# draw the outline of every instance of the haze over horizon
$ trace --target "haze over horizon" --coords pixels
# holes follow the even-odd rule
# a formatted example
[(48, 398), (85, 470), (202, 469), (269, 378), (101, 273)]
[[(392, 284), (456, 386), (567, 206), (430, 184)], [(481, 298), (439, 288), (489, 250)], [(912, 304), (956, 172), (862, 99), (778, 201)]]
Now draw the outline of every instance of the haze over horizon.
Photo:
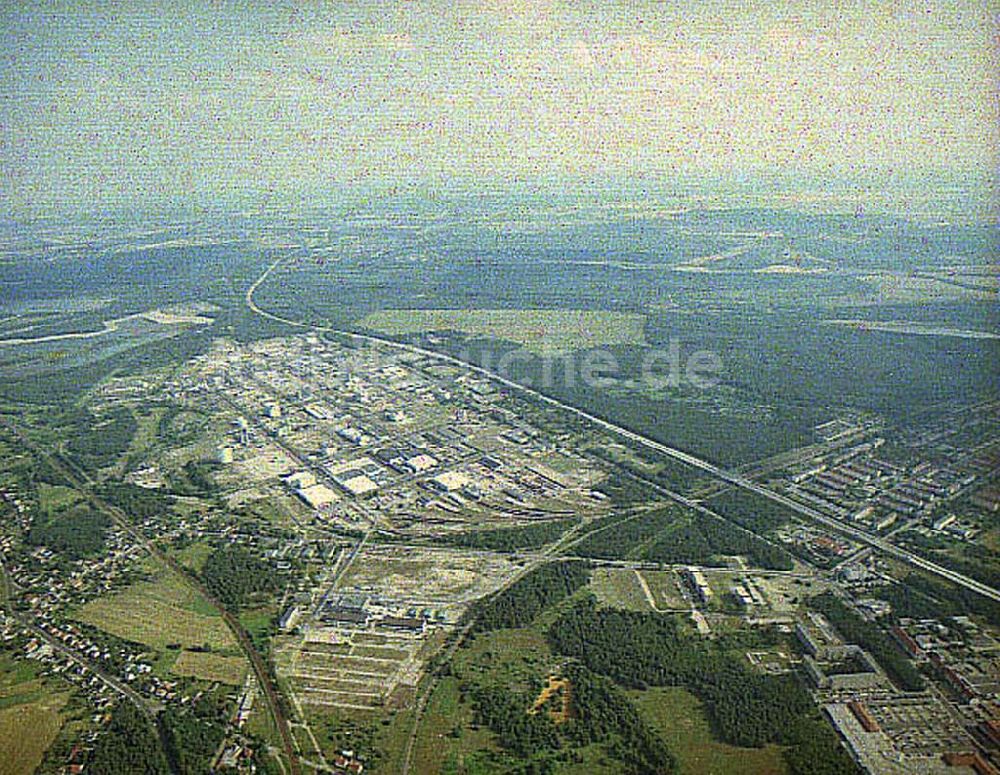
[(177, 202), (247, 194), (281, 197), (328, 189), (420, 181), (474, 180), (499, 183), (551, 178), (795, 175), (829, 178), (941, 173), (993, 177), (997, 168), (997, 9), (992, 3), (771, 3), (751, 10), (719, 2), (687, 4), (476, 0), (453, 4), (444, 2), (220, 4), (48, 3), (2, 11), (7, 43), (0, 64), (6, 99), (0, 104), (2, 191), (8, 211), (85, 207), (106, 202)]

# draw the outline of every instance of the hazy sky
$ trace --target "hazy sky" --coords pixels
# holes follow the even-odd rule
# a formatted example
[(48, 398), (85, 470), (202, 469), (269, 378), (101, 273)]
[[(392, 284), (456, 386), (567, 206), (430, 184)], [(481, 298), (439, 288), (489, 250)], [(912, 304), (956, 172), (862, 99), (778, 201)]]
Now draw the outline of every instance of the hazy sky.
[(669, 176), (675, 173), (790, 170), (819, 175), (918, 169), (994, 170), (997, 163), (997, 4), (985, 2), (700, 2), (493, 0), (298, 3), (202, 2), (31, 3), (5, 2), (0, 67), (0, 197), (14, 210), (37, 203), (91, 204), (121, 197), (149, 200), (220, 196), (235, 191), (282, 194), (398, 179), (527, 179), (560, 176)]

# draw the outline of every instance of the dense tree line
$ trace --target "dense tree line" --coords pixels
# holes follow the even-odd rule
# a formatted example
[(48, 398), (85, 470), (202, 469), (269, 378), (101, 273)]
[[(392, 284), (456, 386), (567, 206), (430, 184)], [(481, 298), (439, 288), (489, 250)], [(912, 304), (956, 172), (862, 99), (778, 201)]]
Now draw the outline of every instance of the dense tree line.
[(231, 545), (215, 549), (206, 560), (201, 572), (202, 579), (210, 592), (229, 609), (235, 610), (245, 604), (254, 596), (262, 593), (275, 591), (280, 588), (280, 578), (267, 563), (251, 554), (248, 550), (240, 546)]
[(508, 687), (494, 686), (479, 688), (473, 692), (476, 722), (491, 728), (503, 748), (523, 760), (533, 760), (533, 770), (551, 770), (551, 759), (544, 758), (544, 754), (573, 746), (602, 745), (609, 756), (621, 763), (623, 775), (667, 775), (676, 772), (676, 760), (654, 730), (646, 723), (630, 700), (611, 682), (579, 665), (572, 665), (566, 673), (572, 698), (571, 717), (557, 725), (543, 708), (535, 713), (528, 713), (534, 697), (522, 692), (512, 692)]
[(172, 769), (181, 775), (198, 775), (210, 771), (213, 758), (225, 735), (225, 724), (213, 713), (206, 713), (196, 704), (192, 710), (182, 710), (171, 707), (163, 712), (161, 719), (164, 731), (164, 742), (168, 759), (172, 765)]
[(1000, 604), (962, 587), (943, 583), (919, 573), (910, 573), (902, 583), (886, 586), (873, 590), (873, 595), (886, 600), (891, 604), (895, 615), (901, 617), (926, 618), (936, 618), (942, 616), (969, 615), (978, 615), (983, 617), (993, 625), (1000, 627)]
[(567, 671), (572, 699), (572, 716), (564, 726), (565, 734), (581, 745), (604, 743), (609, 754), (626, 766), (625, 773), (632, 775), (666, 775), (677, 771), (677, 761), (662, 740), (643, 718), (629, 699), (610, 681), (579, 665), (572, 665)]
[(707, 506), (725, 518), (756, 533), (766, 533), (786, 523), (797, 519), (794, 513), (785, 507), (757, 494), (738, 488), (732, 488), (711, 499)]
[(137, 420), (128, 408), (119, 407), (97, 417), (85, 409), (67, 414), (66, 419), (69, 423), (66, 451), (77, 463), (87, 469), (101, 468), (115, 463), (126, 452), (137, 429)]
[(868, 621), (852, 610), (842, 601), (830, 592), (809, 599), (809, 606), (824, 614), (837, 629), (846, 641), (857, 644), (872, 654), (893, 681), (902, 689), (908, 691), (921, 691), (924, 687), (924, 681), (919, 672), (907, 658), (891, 637), (876, 624)]
[(644, 553), (644, 559), (670, 564), (684, 563), (711, 564), (721, 555), (743, 555), (755, 566), (771, 569), (790, 570), (793, 566), (792, 558), (785, 550), (729, 524), (723, 520), (706, 516), (697, 522), (688, 522), (658, 538)]
[(774, 676), (754, 673), (742, 660), (713, 643), (693, 639), (682, 631), (676, 619), (659, 615), (597, 608), (592, 599), (581, 602), (555, 620), (547, 635), (555, 652), (574, 657), (590, 670), (606, 676), (627, 687), (644, 689), (651, 685), (684, 687), (702, 700), (716, 735), (726, 743), (743, 746), (760, 746), (772, 742), (791, 746), (796, 752), (787, 757), (796, 775), (817, 772), (796, 747), (809, 744), (814, 751), (824, 751), (829, 772), (844, 773), (856, 771), (848, 756), (840, 749), (832, 730), (821, 722), (811, 725), (818, 718), (812, 699), (798, 678), (791, 675)]
[(676, 521), (678, 513), (674, 506), (654, 510), (623, 522), (621, 515), (613, 515), (597, 521), (592, 525), (596, 531), (575, 545), (572, 550), (575, 555), (605, 559), (617, 559), (627, 557), (641, 545), (651, 540), (659, 533)]
[(583, 562), (568, 561), (545, 564), (520, 579), (508, 588), (483, 601), (474, 611), (476, 618), (475, 631), (484, 631), (525, 626), (534, 620), (542, 610), (566, 598), (589, 581), (589, 567)]
[(656, 510), (622, 523), (620, 515), (614, 515), (595, 522), (593, 527), (598, 530), (573, 547), (573, 552), (581, 556), (609, 559), (631, 557), (669, 564), (695, 563), (700, 564), (721, 564), (720, 555), (742, 555), (747, 557), (753, 565), (771, 569), (789, 570), (794, 566), (791, 556), (783, 549), (717, 518), (702, 516), (697, 519), (681, 516), (682, 512), (675, 506)]
[(134, 519), (141, 520), (162, 514), (169, 510), (174, 501), (172, 497), (161, 492), (125, 482), (106, 482), (99, 490), (99, 494), (107, 501), (120, 508)]
[(152, 723), (130, 702), (123, 701), (114, 708), (108, 729), (99, 736), (87, 767), (88, 771), (105, 775), (166, 775), (169, 771), (167, 761), (157, 733)]
[(442, 539), (452, 545), (471, 548), (498, 551), (510, 551), (527, 548), (536, 548), (555, 541), (574, 524), (575, 520), (566, 519), (546, 522), (511, 528), (471, 531), (448, 535)]
[(71, 560), (76, 560), (96, 554), (103, 549), (110, 520), (105, 514), (96, 511), (84, 504), (79, 504), (55, 513), (36, 513), (26, 537), (26, 542), (31, 545), (44, 546)]

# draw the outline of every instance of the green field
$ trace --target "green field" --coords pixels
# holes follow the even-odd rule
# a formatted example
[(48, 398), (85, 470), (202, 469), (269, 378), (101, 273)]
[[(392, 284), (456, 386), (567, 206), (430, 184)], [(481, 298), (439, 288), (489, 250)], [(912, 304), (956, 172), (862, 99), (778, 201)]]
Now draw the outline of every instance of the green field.
[(196, 572), (200, 572), (213, 549), (211, 545), (205, 542), (197, 542), (183, 548), (172, 552), (173, 558), (181, 565)]
[(212, 653), (183, 651), (178, 657), (170, 670), (177, 675), (193, 677), (208, 681), (213, 681), (233, 685), (242, 685), (245, 678), (248, 666), (246, 660), (241, 657), (224, 656)]
[(395, 336), (435, 331), (455, 331), (475, 337), (487, 337), (511, 341), (536, 354), (549, 354), (612, 345), (632, 345), (644, 343), (645, 315), (594, 310), (440, 310), (413, 310), (397, 309), (376, 311), (360, 321), (360, 325), (375, 332)]
[(13, 659), (4, 652), (0, 657), (0, 775), (27, 775), (37, 768), (45, 752), (55, 739), (64, 721), (60, 713), (70, 696), (66, 693), (53, 691), (37, 673), (42, 667), (37, 663)]
[(628, 610), (647, 612), (651, 610), (648, 600), (634, 571), (630, 569), (608, 568), (598, 568), (593, 571), (590, 589), (601, 605)]
[(75, 618), (121, 638), (158, 648), (175, 643), (184, 646), (206, 646), (216, 649), (235, 648), (235, 641), (221, 618), (204, 598), (189, 587), (174, 572), (162, 571), (154, 580), (136, 583), (121, 592), (99, 598), (86, 604), (76, 612)]
[(0, 775), (31, 775), (39, 765), (45, 752), (52, 743), (58, 733), (62, 723), (58, 710), (59, 703), (53, 701), (45, 704), (35, 703), (22, 704), (0, 710), (0, 762)]
[(473, 714), (471, 706), (460, 702), (458, 679), (446, 676), (437, 683), (421, 720), (420, 732), (413, 748), (412, 770), (422, 773), (466, 772), (478, 752), (485, 750), (498, 750), (493, 733), (486, 729), (470, 730)]
[(80, 501), (83, 496), (76, 490), (72, 488), (63, 486), (49, 484), (41, 482), (38, 487), (39, 504), (42, 510), (47, 511), (54, 511), (64, 507), (70, 506)]
[(674, 687), (629, 692), (633, 701), (647, 721), (656, 729), (677, 758), (683, 775), (742, 775), (747, 772), (756, 775), (781, 775), (787, 771), (779, 748), (773, 744), (761, 749), (742, 748), (720, 743), (712, 737), (711, 730), (700, 701), (686, 690)]

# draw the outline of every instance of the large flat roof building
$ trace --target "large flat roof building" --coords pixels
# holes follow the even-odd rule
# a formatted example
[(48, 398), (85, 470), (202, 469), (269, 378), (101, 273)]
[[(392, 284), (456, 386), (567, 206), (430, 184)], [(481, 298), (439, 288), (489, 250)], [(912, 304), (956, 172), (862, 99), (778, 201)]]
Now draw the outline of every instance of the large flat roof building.
[(330, 504), (337, 500), (337, 495), (328, 486), (321, 484), (314, 484), (314, 485), (297, 490), (296, 493), (304, 502), (312, 508), (317, 509)]
[(358, 473), (357, 475), (342, 479), (338, 478), (337, 482), (345, 491), (354, 496), (361, 497), (374, 493), (380, 488), (376, 482), (366, 475)]
[(453, 492), (461, 489), (470, 484), (470, 478), (465, 474), (458, 471), (448, 471), (431, 478), (430, 483), (434, 488), (444, 492)]

